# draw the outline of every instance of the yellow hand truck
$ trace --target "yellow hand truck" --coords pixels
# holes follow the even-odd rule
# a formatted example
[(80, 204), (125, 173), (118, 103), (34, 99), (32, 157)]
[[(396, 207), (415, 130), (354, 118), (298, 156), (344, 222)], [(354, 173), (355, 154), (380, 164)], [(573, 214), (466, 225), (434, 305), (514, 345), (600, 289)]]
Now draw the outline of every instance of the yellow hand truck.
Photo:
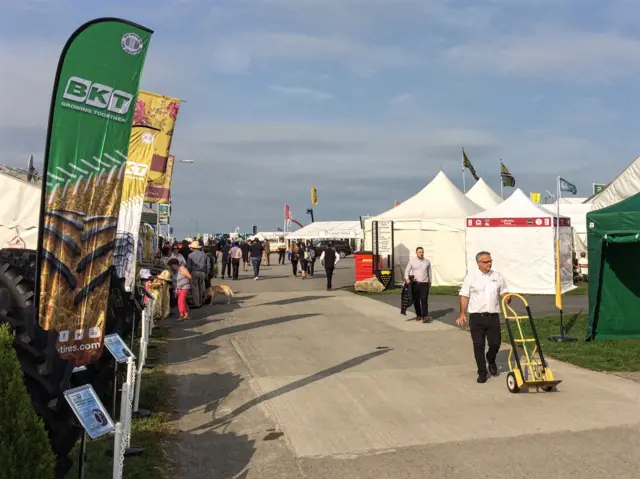
[[(562, 381), (555, 378), (545, 359), (530, 308), (525, 298), (518, 294), (508, 293), (502, 299), (502, 308), (511, 346), (508, 358), (509, 370), (506, 379), (507, 387), (511, 393), (517, 393), (524, 388), (539, 388), (547, 392), (551, 391)], [(511, 305), (512, 297), (521, 300), (527, 312), (526, 316), (518, 315)], [(526, 338), (521, 322), (528, 319), (533, 338)], [(521, 347), (525, 357), (521, 357), (517, 347)], [(518, 330), (519, 338), (515, 338), (514, 329)], [(517, 328), (512, 327), (513, 321)], [(530, 349), (533, 344), (533, 350)]]

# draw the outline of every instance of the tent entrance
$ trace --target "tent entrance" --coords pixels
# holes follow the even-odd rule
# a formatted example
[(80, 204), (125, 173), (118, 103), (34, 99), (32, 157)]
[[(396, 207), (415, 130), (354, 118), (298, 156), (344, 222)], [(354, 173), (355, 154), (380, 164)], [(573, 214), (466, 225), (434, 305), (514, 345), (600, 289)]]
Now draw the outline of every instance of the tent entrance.
[(603, 235), (601, 241), (601, 257), (590, 259), (601, 262), (596, 270), (598, 274), (589, 276), (590, 285), (590, 291), (595, 286), (596, 293), (595, 298), (590, 298), (590, 306), (591, 312), (588, 339), (607, 339), (640, 338), (640, 278), (637, 265), (640, 265), (640, 233), (614, 232)]

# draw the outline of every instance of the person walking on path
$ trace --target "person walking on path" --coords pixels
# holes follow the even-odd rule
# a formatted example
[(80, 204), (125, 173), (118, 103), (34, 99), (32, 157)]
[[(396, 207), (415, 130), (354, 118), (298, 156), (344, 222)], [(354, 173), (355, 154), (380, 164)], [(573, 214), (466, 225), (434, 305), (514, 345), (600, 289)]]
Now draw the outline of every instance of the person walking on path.
[[(182, 266), (186, 266), (186, 260), (182, 254), (180, 252), (180, 248), (178, 244), (174, 244), (172, 248), (171, 255), (169, 256), (169, 260), (174, 259), (178, 260), (179, 264)], [(167, 263), (168, 265), (168, 260)]]
[(231, 259), (232, 273), (233, 274), (232, 279), (234, 281), (238, 280), (240, 261), (243, 255), (241, 248), (236, 244), (238, 243), (233, 243), (232, 247), (229, 254)]
[(169, 260), (168, 264), (173, 273), (172, 280), (175, 286), (175, 294), (178, 304), (179, 316), (179, 320), (184, 320), (189, 319), (189, 309), (187, 303), (187, 299), (188, 293), (191, 288), (191, 275), (185, 266), (181, 266), (178, 260), (174, 258)]
[(309, 262), (311, 258), (311, 254), (305, 244), (301, 242), (299, 245), (299, 251), (301, 271), (303, 280), (307, 278), (307, 274), (309, 266)]
[(327, 247), (322, 253), (320, 257), (320, 263), (324, 266), (327, 280), (327, 291), (332, 291), (332, 278), (335, 268), (337, 264), (340, 259), (340, 257), (336, 252), (333, 246), (333, 242), (329, 242)]
[(284, 265), (286, 256), (287, 249), (285, 244), (279, 244), (278, 247), (278, 264), (280, 264)]
[(227, 239), (222, 246), (220, 250), (221, 264), (222, 271), (221, 275), (221, 279), (225, 279), (225, 271), (227, 276), (231, 278), (231, 263), (229, 254), (231, 247), (231, 242)]
[(248, 269), (249, 257), (249, 245), (246, 241), (242, 241), (239, 246), (241, 250), (242, 254), (243, 270), (245, 273)]
[(310, 254), (310, 257), (308, 265), (308, 272), (309, 276), (313, 277), (314, 275), (315, 266), (316, 258), (316, 250), (311, 241), (307, 241), (307, 250)]
[(205, 297), (206, 289), (205, 282), (208, 274), (211, 268), (208, 256), (202, 251), (202, 247), (198, 241), (193, 241), (190, 246), (192, 250), (187, 259), (187, 268), (191, 274), (191, 287), (193, 304), (195, 308), (201, 307)]
[[(499, 316), (499, 299), (509, 293), (503, 277), (500, 273), (492, 269), (492, 259), (489, 252), (481, 251), (476, 255), (477, 269), (470, 270), (466, 275), (460, 290), (460, 314), (456, 322), (461, 327), (467, 320), (466, 312), (469, 312), (469, 325), (478, 375), (477, 383), (485, 383), (488, 377), (487, 370), (487, 361), (489, 372), (494, 376), (498, 375), (496, 359), (501, 343), (501, 328)], [(485, 343), (489, 344), (485, 356)]]
[(433, 321), (428, 315), (428, 303), (430, 287), (432, 280), (432, 271), (430, 261), (424, 257), (424, 250), (421, 246), (416, 249), (416, 258), (411, 258), (405, 270), (405, 284), (412, 284), (413, 299), (416, 316), (414, 320), (418, 321), (422, 320), (425, 324)]
[(270, 255), (271, 251), (270, 248), (270, 242), (266, 239), (265, 238), (264, 245), (264, 265), (269, 266), (270, 266)]
[(290, 260), (292, 267), (293, 275), (297, 277), (297, 272), (299, 257), (299, 249), (297, 243), (293, 242), (290, 247)]
[(262, 256), (264, 248), (262, 244), (261, 244), (259, 240), (255, 239), (251, 245), (249, 252), (253, 268), (254, 274), (254, 280), (259, 280), (259, 275), (260, 265), (262, 260)]

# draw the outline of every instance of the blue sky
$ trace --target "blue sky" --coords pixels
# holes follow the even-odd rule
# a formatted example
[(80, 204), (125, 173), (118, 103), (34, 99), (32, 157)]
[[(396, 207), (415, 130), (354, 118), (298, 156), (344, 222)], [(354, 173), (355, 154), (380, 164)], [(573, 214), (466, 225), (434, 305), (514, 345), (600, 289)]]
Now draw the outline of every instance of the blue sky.
[(31, 152), (42, 161), (49, 99), (58, 55), (69, 34), (84, 21), (103, 16), (119, 16), (155, 29), (142, 81), (141, 88), (185, 99), (176, 128), (173, 150), (177, 157), (196, 162), (177, 166), (172, 190), (174, 201), (172, 222), (181, 236), (193, 232), (196, 217), (202, 231), (246, 230), (256, 223), (265, 232), (282, 223), (283, 204), (290, 203), (295, 218), (306, 223), (310, 184), (318, 188), (320, 204), (315, 208), (316, 219), (352, 219), (381, 212), (416, 193), (442, 169), (461, 187), (460, 150), (464, 147), (479, 174), (499, 192), (499, 158), (503, 159), (524, 192), (553, 190), (557, 174), (578, 185), (579, 196), (588, 196), (592, 183), (609, 182), (638, 155), (635, 130), (639, 96), (635, 81), (640, 70), (640, 39), (636, 33), (640, 10), (629, 0), (459, 0), (184, 0), (145, 2), (112, 1), (105, 5), (69, 0), (0, 0), (0, 76), (0, 163), (23, 165)]

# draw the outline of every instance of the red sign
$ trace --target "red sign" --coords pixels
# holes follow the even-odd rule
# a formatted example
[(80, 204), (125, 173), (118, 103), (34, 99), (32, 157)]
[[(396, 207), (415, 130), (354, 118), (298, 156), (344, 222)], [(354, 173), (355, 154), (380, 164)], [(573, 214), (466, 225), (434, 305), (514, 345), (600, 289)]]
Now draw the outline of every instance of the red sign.
[(396, 200), (395, 203), (394, 207), (396, 207), (400, 205), (401, 203), (401, 202)]
[[(533, 217), (529, 218), (467, 218), (467, 227), (551, 227), (556, 225), (556, 218), (546, 217)], [(560, 217), (560, 226), (571, 226), (570, 222), (570, 218)]]
[(292, 219), (291, 214), (291, 210), (289, 205), (285, 205), (284, 210), (284, 219), (286, 220), (290, 220)]

